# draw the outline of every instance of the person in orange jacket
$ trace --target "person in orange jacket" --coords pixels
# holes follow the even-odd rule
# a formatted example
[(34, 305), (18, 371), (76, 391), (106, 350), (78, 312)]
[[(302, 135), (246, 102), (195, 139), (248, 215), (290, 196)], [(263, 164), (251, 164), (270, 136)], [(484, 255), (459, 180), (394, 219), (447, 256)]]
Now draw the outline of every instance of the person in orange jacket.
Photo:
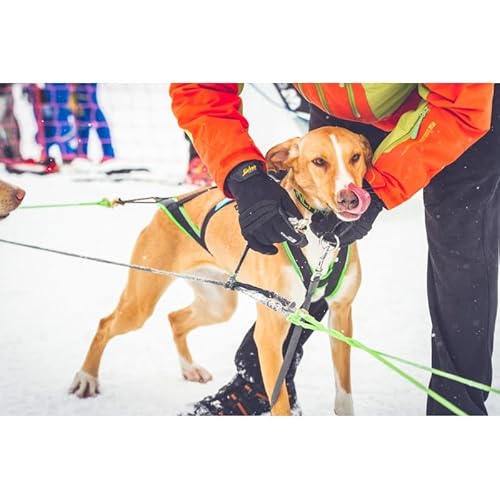
[[(350, 244), (368, 233), (381, 210), (394, 208), (423, 188), (429, 249), (428, 272), (428, 298), (432, 324), (432, 367), (490, 384), (492, 374), (491, 359), (497, 303), (499, 224), (500, 138), (492, 129), (500, 126), (500, 87), (492, 84), (296, 84), (296, 88), (311, 105), (310, 129), (327, 125), (342, 126), (366, 136), (374, 148), (373, 166), (365, 177), (365, 185), (373, 199), (368, 209), (356, 222), (340, 222), (334, 214), (313, 216), (312, 230), (317, 234), (339, 237), (342, 245)], [(180, 126), (189, 134), (197, 151), (219, 187), (227, 196), (237, 198), (242, 234), (252, 249), (268, 254), (277, 253), (275, 245), (286, 240), (299, 246), (305, 243), (289, 224), (287, 218), (298, 215), (286, 192), (265, 173), (264, 157), (248, 133), (248, 123), (241, 112), (240, 84), (220, 84), (182, 83), (171, 85), (172, 108)], [(241, 414), (241, 406), (247, 414), (259, 414), (269, 411), (269, 402), (255, 395), (264, 393), (252, 328), (246, 336), (236, 355), (237, 376), (216, 394), (195, 404), (189, 414)], [(485, 404), (487, 393), (433, 375), (429, 386), (470, 414), (479, 415), (487, 414)], [(286, 382), (292, 405), (297, 404), (293, 378), (308, 334), (304, 334)], [(447, 409), (429, 398), (427, 405), (427, 414), (450, 414)], [(319, 303), (311, 312), (319, 318), (326, 313), (326, 304)], [(250, 176), (243, 175), (249, 162), (260, 166)]]

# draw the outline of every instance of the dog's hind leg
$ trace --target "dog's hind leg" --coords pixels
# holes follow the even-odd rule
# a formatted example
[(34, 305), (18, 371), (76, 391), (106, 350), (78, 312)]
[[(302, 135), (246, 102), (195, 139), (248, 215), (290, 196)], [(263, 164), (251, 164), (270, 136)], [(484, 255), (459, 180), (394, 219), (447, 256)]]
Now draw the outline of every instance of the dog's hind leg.
[(131, 271), (128, 284), (121, 297), (118, 305), (112, 314), (100, 320), (97, 331), (93, 339), (81, 369), (76, 375), (70, 388), (70, 392), (74, 393), (79, 397), (95, 396), (99, 391), (97, 376), (102, 355), (108, 342), (114, 337), (141, 328), (152, 313), (157, 302), (172, 279), (167, 277), (147, 275), (139, 271)]
[[(193, 302), (187, 307), (170, 313), (168, 317), (179, 356), (182, 375), (186, 380), (203, 383), (209, 382), (213, 378), (209, 372), (198, 364), (194, 362), (187, 343), (187, 335), (195, 328), (223, 322), (229, 320), (235, 311), (237, 303), (237, 293), (213, 286), (200, 283), (191, 283), (195, 296)], [(225, 279), (226, 275), (218, 272), (219, 271), (197, 271), (197, 275), (209, 276), (214, 279)]]
[[(93, 339), (81, 369), (75, 376), (69, 391), (80, 397), (95, 396), (99, 391), (97, 376), (102, 355), (107, 344), (113, 337), (140, 328), (151, 315), (159, 299), (174, 279), (166, 276), (161, 276), (131, 269), (128, 276), (128, 281), (117, 306), (112, 314), (100, 320), (97, 331)], [(154, 228), (151, 224), (141, 234), (138, 239), (131, 259), (132, 263), (159, 268), (165, 268), (164, 257), (158, 250), (163, 243), (160, 236), (154, 237)]]
[[(353, 403), (351, 389), (350, 358), (350, 346), (344, 342), (334, 338), (330, 338), (335, 375), (335, 384), (336, 390), (334, 412), (338, 415), (346, 416), (354, 414)], [(334, 304), (330, 307), (329, 327), (339, 331), (347, 337), (352, 337), (352, 321), (351, 306), (342, 306)]]

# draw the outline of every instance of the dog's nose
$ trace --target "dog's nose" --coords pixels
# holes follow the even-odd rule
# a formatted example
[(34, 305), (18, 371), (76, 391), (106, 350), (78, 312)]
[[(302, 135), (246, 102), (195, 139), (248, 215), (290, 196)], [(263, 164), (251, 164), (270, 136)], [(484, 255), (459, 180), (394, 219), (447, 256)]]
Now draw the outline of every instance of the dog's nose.
[(353, 191), (349, 189), (342, 189), (337, 196), (337, 203), (344, 209), (349, 211), (354, 209), (358, 207), (359, 203), (359, 199), (357, 195)]
[(23, 190), (19, 188), (17, 188), (14, 193), (16, 199), (20, 202), (23, 200), (26, 194), (27, 193)]

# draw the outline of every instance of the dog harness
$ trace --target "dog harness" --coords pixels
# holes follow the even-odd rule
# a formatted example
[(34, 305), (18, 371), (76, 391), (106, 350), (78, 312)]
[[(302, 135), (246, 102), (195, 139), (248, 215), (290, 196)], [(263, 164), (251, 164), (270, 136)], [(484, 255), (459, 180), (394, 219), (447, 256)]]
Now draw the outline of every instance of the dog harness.
[[(212, 187), (195, 192), (180, 199), (173, 197), (162, 199), (158, 202), (159, 207), (182, 232), (195, 241), (208, 252), (212, 255), (205, 241), (206, 230), (212, 217), (223, 208), (231, 204), (235, 203), (235, 199), (225, 198), (215, 204), (208, 212), (200, 226), (194, 223), (184, 205), (211, 190), (216, 189), (216, 185)], [(335, 261), (331, 263), (328, 269), (319, 282), (313, 301), (317, 301), (323, 298), (328, 299), (335, 295), (340, 287), (349, 263), (349, 247), (341, 247)], [(283, 242), (283, 248), (292, 266), (307, 290), (311, 281), (314, 269), (300, 248)], [(296, 196), (300, 203), (311, 212), (316, 211), (306, 201), (301, 193), (297, 191)]]
[(209, 221), (219, 210), (236, 201), (234, 199), (226, 198), (216, 203), (208, 212), (200, 227), (195, 224), (184, 207), (186, 203), (216, 188), (216, 186), (211, 187), (195, 192), (181, 199), (175, 197), (171, 197), (163, 199), (158, 202), (159, 206), (175, 225), (188, 236), (194, 240), (208, 252), (212, 255), (205, 241), (205, 236)]
[[(337, 258), (330, 265), (327, 271), (321, 278), (313, 298), (314, 302), (323, 298), (327, 299), (333, 297), (340, 287), (349, 263), (349, 247), (341, 247)], [(299, 247), (292, 246), (283, 241), (283, 247), (287, 256), (295, 271), (298, 275), (307, 291), (309, 286), (314, 270), (302, 251)]]
[[(335, 260), (331, 263), (326, 272), (321, 278), (313, 298), (313, 302), (317, 301), (323, 298), (326, 299), (333, 297), (337, 292), (341, 285), (349, 263), (350, 253), (350, 246), (343, 246), (340, 250)], [(314, 269), (311, 265), (302, 251), (299, 247), (290, 245), (286, 242), (283, 242), (283, 247), (287, 256), (295, 271), (301, 279), (306, 290), (309, 288)], [(295, 189), (295, 195), (300, 204), (312, 213), (320, 212), (308, 203), (302, 193)]]

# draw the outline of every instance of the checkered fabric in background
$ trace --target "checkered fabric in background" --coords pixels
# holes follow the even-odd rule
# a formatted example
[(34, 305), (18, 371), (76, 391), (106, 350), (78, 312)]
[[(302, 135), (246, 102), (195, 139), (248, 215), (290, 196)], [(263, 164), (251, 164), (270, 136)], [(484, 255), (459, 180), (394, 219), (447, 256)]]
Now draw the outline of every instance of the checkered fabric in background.
[[(185, 175), (189, 158), (189, 146), (177, 124), (171, 110), (168, 84), (59, 83), (29, 84), (16, 83), (0, 85), (0, 163), (6, 163), (5, 158), (24, 159), (31, 158), (37, 161), (44, 161), (48, 155), (53, 156), (60, 165), (63, 161), (69, 163), (72, 159), (86, 156), (95, 163), (114, 158), (132, 167), (147, 167), (172, 177), (181, 178)], [(5, 152), (5, 144), (10, 144), (10, 151)]]

